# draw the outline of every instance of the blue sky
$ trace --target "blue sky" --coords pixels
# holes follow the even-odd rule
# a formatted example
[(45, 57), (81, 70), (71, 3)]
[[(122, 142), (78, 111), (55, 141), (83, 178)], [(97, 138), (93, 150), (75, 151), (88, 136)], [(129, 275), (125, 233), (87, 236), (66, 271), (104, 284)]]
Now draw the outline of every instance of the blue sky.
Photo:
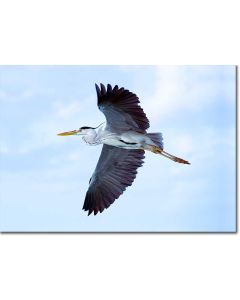
[[(235, 231), (235, 67), (229, 66), (0, 66), (0, 73), (0, 152), (1, 156), (0, 185), (1, 230), (6, 231)], [(151, 153), (146, 153), (145, 164), (139, 169), (136, 180), (112, 206), (101, 214), (88, 216), (82, 209), (89, 179), (94, 169), (101, 151), (101, 146), (89, 147), (78, 137), (58, 137), (56, 133), (85, 126), (96, 126), (105, 120), (103, 114), (97, 109), (94, 82), (123, 86), (137, 94), (151, 124), (149, 132), (162, 132), (166, 151), (191, 161), (191, 166), (178, 164)]]

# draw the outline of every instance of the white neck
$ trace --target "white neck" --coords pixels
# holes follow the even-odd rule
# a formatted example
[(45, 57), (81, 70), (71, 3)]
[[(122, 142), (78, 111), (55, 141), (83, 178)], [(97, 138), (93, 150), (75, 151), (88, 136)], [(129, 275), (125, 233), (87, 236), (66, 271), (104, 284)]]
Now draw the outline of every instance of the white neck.
[(96, 144), (96, 142), (97, 134), (95, 129), (87, 129), (85, 133), (85, 134), (82, 139), (87, 143), (90, 144)]

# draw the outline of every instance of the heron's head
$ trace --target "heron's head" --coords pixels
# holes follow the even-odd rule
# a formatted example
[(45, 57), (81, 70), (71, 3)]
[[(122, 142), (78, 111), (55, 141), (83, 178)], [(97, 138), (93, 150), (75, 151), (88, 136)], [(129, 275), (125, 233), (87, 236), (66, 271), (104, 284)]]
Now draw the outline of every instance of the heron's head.
[(94, 130), (96, 129), (91, 127), (85, 126), (84, 126), (80, 128), (79, 129), (66, 132), (60, 133), (57, 135), (62, 136), (77, 135), (87, 135), (93, 132), (93, 130)]

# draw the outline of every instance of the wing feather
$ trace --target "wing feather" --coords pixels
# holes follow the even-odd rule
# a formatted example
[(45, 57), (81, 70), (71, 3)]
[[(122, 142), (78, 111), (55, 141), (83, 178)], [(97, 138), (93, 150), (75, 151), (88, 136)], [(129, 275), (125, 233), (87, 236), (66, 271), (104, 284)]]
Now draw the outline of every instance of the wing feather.
[(107, 128), (115, 129), (115, 131), (122, 130), (126, 131), (130, 130), (134, 130), (140, 132), (145, 133), (149, 126), (149, 121), (139, 103), (140, 103), (139, 98), (133, 93), (123, 88), (118, 88), (117, 84), (113, 89), (109, 83), (106, 88), (101, 82), (100, 87), (95, 83), (96, 88), (98, 101), (98, 105), (99, 109), (103, 112), (106, 118), (107, 122)]
[(102, 151), (98, 162), (95, 170), (91, 178), (88, 190), (86, 194), (85, 201), (83, 206), (83, 210), (88, 211), (88, 216), (92, 213), (96, 214), (100, 212), (107, 208), (124, 192), (127, 187), (131, 185), (135, 178), (137, 173), (137, 168), (142, 166), (144, 157), (144, 150), (133, 150), (123, 149), (112, 146), (107, 145), (103, 145)]

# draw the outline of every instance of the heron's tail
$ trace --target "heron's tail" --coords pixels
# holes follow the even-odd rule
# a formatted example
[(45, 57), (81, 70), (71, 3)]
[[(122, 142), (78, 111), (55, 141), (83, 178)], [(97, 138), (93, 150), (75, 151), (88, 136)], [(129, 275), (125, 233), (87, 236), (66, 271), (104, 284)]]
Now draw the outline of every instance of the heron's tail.
[(163, 149), (163, 138), (161, 133), (147, 133), (147, 135), (153, 142), (155, 144), (160, 148)]
[(164, 151), (160, 148), (152, 145), (148, 145), (149, 147), (148, 149), (152, 152), (154, 153), (163, 155), (163, 156), (172, 160), (176, 162), (186, 164), (190, 164), (189, 162), (183, 159), (172, 155)]

